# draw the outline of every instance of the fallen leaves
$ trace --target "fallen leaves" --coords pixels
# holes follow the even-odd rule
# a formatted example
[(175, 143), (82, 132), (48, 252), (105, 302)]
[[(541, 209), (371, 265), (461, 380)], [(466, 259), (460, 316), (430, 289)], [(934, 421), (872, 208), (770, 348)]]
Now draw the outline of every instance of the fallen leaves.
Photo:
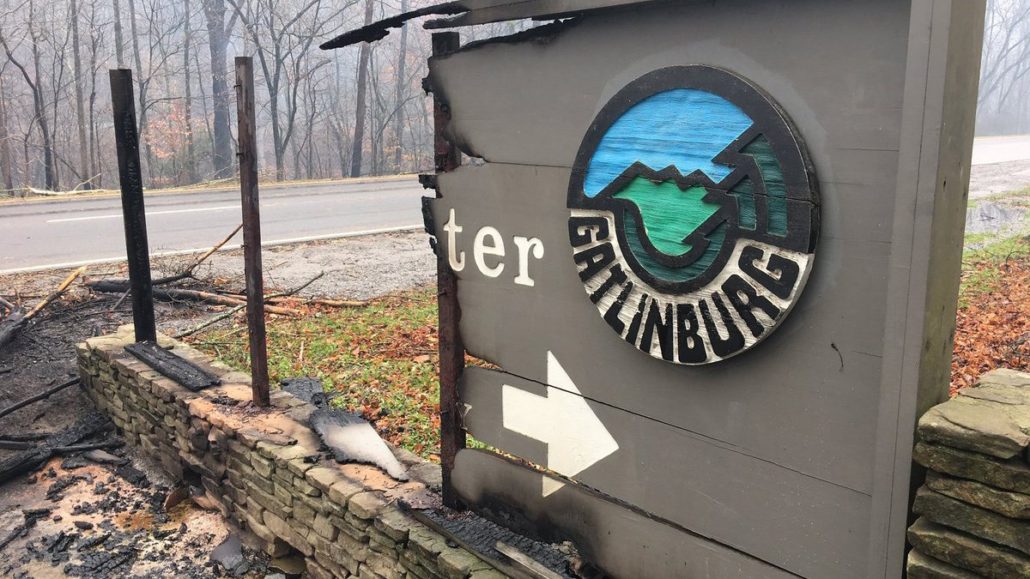
[(1030, 370), (1030, 257), (1024, 253), (1016, 253), (1001, 260), (979, 259), (968, 264), (963, 274), (963, 288), (957, 320), (950, 389), (953, 396), (959, 389), (973, 385), (982, 373), (1001, 367), (1022, 370)]

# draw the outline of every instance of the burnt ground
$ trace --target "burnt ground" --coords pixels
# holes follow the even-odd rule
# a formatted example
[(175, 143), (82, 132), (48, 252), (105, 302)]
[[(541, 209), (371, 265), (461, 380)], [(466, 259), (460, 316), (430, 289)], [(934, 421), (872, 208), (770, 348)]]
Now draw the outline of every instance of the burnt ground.
[[(173, 489), (158, 469), (131, 455), (128, 448), (109, 448), (116, 457), (132, 459), (129, 467), (91, 462), (82, 452), (55, 457), (33, 473), (21, 474), (0, 486), (0, 577), (212, 577), (231, 576), (263, 577), (268, 573), (297, 571), (296, 561), (270, 561), (244, 548), (244, 558), (234, 574), (210, 562), (211, 553), (232, 531), (217, 513), (204, 511), (189, 499), (168, 510), (163, 506)], [(343, 299), (366, 298), (419, 285), (433, 278), (435, 260), (422, 233), (400, 233), (270, 248), (264, 250), (266, 293), (294, 288), (323, 271), (324, 275), (303, 294)], [(131, 300), (116, 294), (92, 293), (79, 280), (58, 300), (42, 311), (12, 342), (0, 349), (0, 410), (77, 376), (74, 345), (92, 336), (107, 334), (132, 321)], [(63, 433), (94, 409), (93, 404), (76, 385), (0, 418), (0, 437)], [(194, 271), (196, 277), (175, 286), (208, 291), (243, 292), (240, 250), (220, 252)], [(71, 270), (60, 270), (0, 276), (0, 297), (28, 309), (50, 293)], [(154, 303), (159, 332), (172, 335), (225, 311), (227, 307), (189, 302)], [(152, 264), (154, 278), (175, 273), (191, 262), (192, 255), (159, 259)], [(84, 279), (126, 278), (123, 264), (89, 266)], [(78, 442), (117, 441), (108, 431)], [(0, 449), (0, 465), (23, 451)]]
[[(41, 577), (215, 577), (230, 575), (210, 560), (212, 550), (232, 532), (217, 513), (204, 511), (188, 500), (166, 510), (164, 505), (173, 486), (160, 473), (122, 447), (107, 449), (114, 463), (94, 462), (81, 451), (52, 458), (38, 471), (19, 475), (0, 486), (0, 576), (16, 578)], [(53, 303), (0, 352), (0, 409), (77, 375), (74, 345), (88, 337), (108, 333), (131, 320), (131, 305), (118, 295), (92, 294), (78, 284), (60, 300)], [(0, 418), (0, 435), (17, 436), (65, 432), (94, 407), (77, 385)], [(7, 300), (32, 305), (59, 283), (67, 271), (6, 277), (0, 285), (0, 292)], [(205, 305), (157, 303), (156, 314), (166, 327), (202, 319), (216, 309)], [(235, 570), (256, 577), (265, 577), (269, 562), (249, 552), (243, 565)], [(110, 430), (80, 441), (120, 443)], [(22, 451), (0, 450), (0, 463)], [(97, 270), (97, 278), (118, 272)]]

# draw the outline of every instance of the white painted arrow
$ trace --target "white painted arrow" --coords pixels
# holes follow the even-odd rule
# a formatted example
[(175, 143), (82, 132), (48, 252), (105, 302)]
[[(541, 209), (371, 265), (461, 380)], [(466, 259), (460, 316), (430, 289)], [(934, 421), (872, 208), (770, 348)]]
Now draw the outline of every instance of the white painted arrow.
[[(546, 468), (571, 478), (619, 449), (618, 444), (595, 414), (552, 352), (547, 351), (547, 382), (554, 388), (549, 388), (547, 396), (541, 396), (507, 385), (502, 386), (503, 425), (507, 429), (546, 443), (548, 447)], [(544, 475), (541, 492), (545, 497), (562, 488), (564, 484)]]

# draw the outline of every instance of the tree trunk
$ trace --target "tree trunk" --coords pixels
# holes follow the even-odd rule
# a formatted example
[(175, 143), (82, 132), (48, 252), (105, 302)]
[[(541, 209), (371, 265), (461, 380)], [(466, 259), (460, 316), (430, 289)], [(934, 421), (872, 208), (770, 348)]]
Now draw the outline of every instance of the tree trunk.
[(123, 68), (125, 63), (124, 56), (124, 42), (123, 31), (120, 17), (121, 13), (120, 8), (120, 0), (113, 0), (113, 10), (116, 56), (117, 68)]
[[(405, 94), (407, 38), (408, 30), (406, 23), (401, 27), (399, 47), (396, 82), (396, 102), (394, 172), (398, 174), (402, 173), (404, 116), (404, 98)], [(408, 12), (409, 0), (401, 0), (400, 9), (401, 14)]]
[[(361, 172), (366, 110), (366, 104), (368, 76), (368, 67), (370, 48), (369, 43), (362, 43), (360, 48), (356, 90), (356, 100), (355, 127), (352, 145), (351, 166), (350, 177), (359, 177)], [(373, 0), (366, 0), (364, 22), (365, 26), (371, 25), (373, 18)]]
[(233, 168), (231, 145), (230, 120), (230, 94), (227, 78), (226, 56), (228, 37), (225, 22), (225, 14), (226, 10), (224, 0), (204, 0), (204, 10), (207, 23), (209, 41), (213, 111), (212, 144), (212, 160), (215, 179), (222, 179), (231, 176)]
[(146, 101), (148, 84), (144, 78), (139, 42), (135, 5), (136, 0), (129, 0), (130, 27), (131, 33), (135, 67), (135, 75), (137, 86), (137, 97), (138, 131), (144, 150), (148, 177), (147, 182), (148, 186), (153, 180), (153, 153), (149, 138)]
[[(41, 66), (38, 41), (33, 24), (35, 22), (34, 3), (30, 1), (29, 6), (30, 13), (29, 22), (29, 31), (31, 39), (31, 49), (33, 60), (35, 82), (29, 83), (33, 94), (35, 113), (40, 126), (43, 140), (44, 160), (44, 184), (46, 189), (56, 191), (59, 187), (59, 181), (54, 151), (46, 113), (46, 108), (39, 80), (41, 76)], [(10, 52), (7, 58), (11, 58)]]
[(99, 47), (99, 40), (96, 22), (96, 3), (92, 3), (91, 7), (90, 30), (90, 63), (89, 67), (90, 83), (90, 88), (88, 112), (89, 140), (90, 174), (98, 176), (94, 184), (98, 188), (103, 188), (103, 174), (99, 152), (99, 142), (96, 117), (96, 101), (97, 97), (96, 80), (97, 63)]
[[(4, 188), (11, 197), (15, 195), (12, 170), (13, 170), (9, 147), (9, 138), (6, 105), (6, 99), (0, 97), (0, 171), (3, 175), (3, 180)], [(0, 94), (4, 94), (3, 78), (0, 75)]]
[(88, 155), (89, 151), (86, 133), (86, 125), (87, 121), (83, 96), (83, 84), (78, 22), (79, 18), (78, 0), (70, 0), (70, 14), (73, 50), (73, 68), (77, 132), (79, 153), (79, 178), (86, 190), (92, 189), (91, 178)]
[(192, 122), (192, 103), (190, 68), (190, 53), (192, 37), (191, 24), (191, 7), (190, 0), (184, 0), (184, 93), (184, 118), (186, 134), (187, 152), (185, 173), (187, 182), (192, 184), (197, 181), (196, 172), (196, 166), (195, 147)]

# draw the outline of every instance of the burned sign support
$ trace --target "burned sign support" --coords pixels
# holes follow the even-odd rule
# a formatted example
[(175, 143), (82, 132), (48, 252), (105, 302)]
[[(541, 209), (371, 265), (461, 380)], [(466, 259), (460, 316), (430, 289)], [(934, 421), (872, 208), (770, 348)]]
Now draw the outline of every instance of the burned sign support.
[(112, 69), (110, 75), (115, 133), (118, 157), (120, 182), (134, 327), (136, 343), (127, 346), (126, 351), (145, 362), (162, 374), (193, 390), (197, 390), (219, 383), (219, 379), (210, 372), (158, 347), (153, 300), (153, 284), (151, 273), (142, 176), (131, 69)]
[[(527, 18), (565, 20), (432, 56), (427, 84), (438, 104), (438, 135), (480, 162), (438, 168), (427, 210), (440, 264), (443, 456), (448, 499), (538, 537), (573, 541), (584, 557), (612, 576), (683, 577), (895, 577), (901, 573), (909, 495), (912, 432), (917, 414), (946, 396), (984, 5), (966, 1), (643, 2), (582, 0), (511, 2), (468, 0), (445, 6), (454, 18), (429, 22), (434, 28)], [(462, 369), (462, 349), (491, 365)], [(464, 433), (494, 449), (464, 448)], [(384, 30), (364, 29), (354, 39), (379, 38)]]

